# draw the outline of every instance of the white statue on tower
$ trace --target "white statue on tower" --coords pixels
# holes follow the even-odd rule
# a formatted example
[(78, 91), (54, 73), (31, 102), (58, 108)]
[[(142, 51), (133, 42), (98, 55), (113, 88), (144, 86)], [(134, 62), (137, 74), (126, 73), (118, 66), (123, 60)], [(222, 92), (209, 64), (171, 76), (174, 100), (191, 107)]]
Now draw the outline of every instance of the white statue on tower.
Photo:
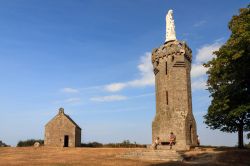
[(174, 23), (173, 14), (173, 10), (169, 10), (166, 16), (166, 38), (165, 42), (172, 40), (176, 40), (175, 26)]

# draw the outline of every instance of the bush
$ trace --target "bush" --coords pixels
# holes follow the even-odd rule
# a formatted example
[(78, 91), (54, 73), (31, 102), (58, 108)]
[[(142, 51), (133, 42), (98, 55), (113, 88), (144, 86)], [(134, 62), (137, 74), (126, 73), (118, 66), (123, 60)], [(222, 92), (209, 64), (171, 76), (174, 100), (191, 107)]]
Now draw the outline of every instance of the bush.
[(146, 148), (146, 145), (140, 144), (135, 143), (137, 142), (132, 143), (128, 140), (124, 140), (123, 142), (119, 143), (111, 143), (103, 145), (106, 147), (119, 148)]
[(0, 147), (10, 147), (10, 146), (6, 144), (0, 140)]
[(39, 140), (41, 139), (37, 140), (33, 139), (29, 139), (24, 141), (19, 141), (17, 145), (17, 147), (24, 147), (33, 146), (35, 142), (39, 142), (41, 144), (39, 145), (44, 145), (44, 140)]
[(113, 143), (103, 144), (98, 142), (82, 143), (81, 146), (84, 147), (89, 147), (98, 148), (102, 147), (115, 148), (146, 148), (146, 145), (137, 144), (136, 142), (132, 143), (128, 140), (124, 140), (123, 142), (119, 143)]
[(95, 148), (99, 147), (103, 147), (103, 144), (98, 142), (92, 142), (88, 143), (83, 143), (82, 142), (81, 147), (91, 147)]

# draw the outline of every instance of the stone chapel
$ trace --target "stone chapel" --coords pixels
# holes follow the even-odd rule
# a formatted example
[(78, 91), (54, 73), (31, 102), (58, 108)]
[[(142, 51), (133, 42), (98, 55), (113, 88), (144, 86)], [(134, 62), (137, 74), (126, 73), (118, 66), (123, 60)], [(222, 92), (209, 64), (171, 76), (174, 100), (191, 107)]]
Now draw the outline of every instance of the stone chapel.
[(60, 108), (58, 114), (51, 120), (45, 125), (45, 135), (44, 144), (45, 146), (58, 147), (80, 147), (81, 145), (81, 129), (70, 117), (70, 116), (64, 113), (64, 109), (62, 108)]

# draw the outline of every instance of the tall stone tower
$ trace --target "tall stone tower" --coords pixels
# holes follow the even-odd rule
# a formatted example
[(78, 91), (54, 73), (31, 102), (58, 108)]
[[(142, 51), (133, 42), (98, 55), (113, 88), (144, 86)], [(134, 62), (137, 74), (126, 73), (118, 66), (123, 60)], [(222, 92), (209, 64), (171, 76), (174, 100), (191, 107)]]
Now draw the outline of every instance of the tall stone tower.
[(171, 9), (166, 16), (166, 40), (164, 44), (158, 48), (154, 49), (152, 52), (152, 61), (154, 69), (155, 78), (156, 98), (156, 114), (152, 124), (152, 142), (158, 136), (163, 143), (169, 141), (169, 135), (172, 131), (176, 136), (176, 142), (175, 149), (188, 149), (192, 146), (197, 145), (197, 141), (196, 124), (192, 111), (192, 107), (191, 84), (190, 75), (192, 56), (192, 52), (185, 42), (179, 41), (176, 38), (175, 33), (175, 29), (173, 17), (173, 12)]

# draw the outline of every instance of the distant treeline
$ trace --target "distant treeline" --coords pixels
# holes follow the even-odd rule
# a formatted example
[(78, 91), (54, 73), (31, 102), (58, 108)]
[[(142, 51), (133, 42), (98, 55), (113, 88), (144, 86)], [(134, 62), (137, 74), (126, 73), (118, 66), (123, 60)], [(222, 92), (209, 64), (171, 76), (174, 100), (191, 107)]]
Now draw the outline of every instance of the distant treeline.
[(10, 146), (6, 144), (0, 140), (0, 147), (8, 147)]
[[(81, 147), (86, 147), (99, 148), (103, 147), (118, 148), (146, 148), (146, 145), (142, 144), (137, 144), (136, 142), (132, 143), (128, 140), (124, 140), (123, 142), (119, 143), (112, 143), (104, 144), (97, 142), (81, 143)], [(34, 146), (35, 141), (40, 143), (40, 145), (44, 145), (44, 140), (28, 139), (29, 140), (20, 141), (18, 142), (17, 147), (23, 147)]]
[(17, 147), (21, 147), (34, 146), (35, 141), (36, 142), (39, 142), (41, 144), (39, 145), (44, 145), (44, 140), (40, 140), (39, 138), (39, 140), (33, 139), (27, 139), (29, 140), (20, 141), (18, 142)]
[(123, 142), (119, 143), (112, 143), (104, 144), (97, 142), (82, 143), (81, 146), (84, 147), (89, 147), (98, 148), (103, 147), (118, 148), (146, 148), (147, 146), (143, 144), (137, 144), (136, 142), (132, 143), (128, 140), (124, 140)]

